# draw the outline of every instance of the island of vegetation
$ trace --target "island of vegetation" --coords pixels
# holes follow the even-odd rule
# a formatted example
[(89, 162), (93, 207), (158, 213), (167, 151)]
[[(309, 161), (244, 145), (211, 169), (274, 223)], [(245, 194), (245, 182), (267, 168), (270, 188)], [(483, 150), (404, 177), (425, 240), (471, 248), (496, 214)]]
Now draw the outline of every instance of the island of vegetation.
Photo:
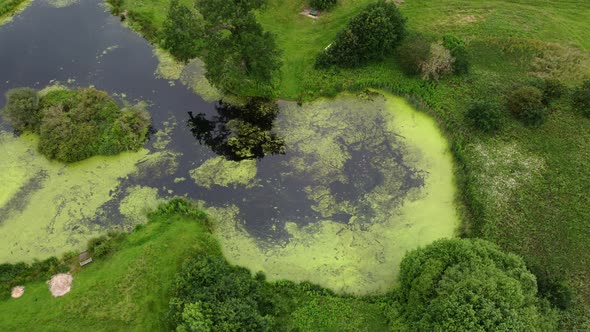
[(80, 88), (76, 90), (60, 87), (54, 87), (39, 91), (28, 88), (19, 88), (10, 90), (6, 95), (8, 101), (2, 111), (3, 116), (13, 127), (18, 132), (31, 132), (39, 135), (38, 150), (48, 158), (66, 163), (80, 161), (96, 155), (114, 155), (124, 151), (137, 151), (142, 147), (146, 140), (150, 124), (149, 114), (145, 110), (145, 104), (129, 105), (121, 108), (114, 99), (105, 92), (92, 88)]

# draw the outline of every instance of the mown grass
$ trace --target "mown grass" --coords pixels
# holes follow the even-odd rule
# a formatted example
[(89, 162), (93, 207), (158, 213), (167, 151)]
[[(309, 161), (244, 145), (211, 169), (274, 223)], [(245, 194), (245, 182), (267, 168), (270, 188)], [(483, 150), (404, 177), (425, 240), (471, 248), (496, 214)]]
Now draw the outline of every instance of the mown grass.
[(25, 329), (31, 331), (150, 331), (167, 330), (166, 316), (174, 277), (186, 257), (196, 251), (213, 250), (217, 248), (216, 242), (202, 221), (196, 221), (179, 215), (167, 216), (163, 215), (155, 218), (141, 230), (130, 234), (117, 252), (113, 256), (97, 260), (74, 274), (74, 280), (71, 292), (62, 298), (53, 298), (44, 282), (27, 283), (24, 296), (19, 299), (9, 299), (0, 302), (0, 331), (17, 331)]

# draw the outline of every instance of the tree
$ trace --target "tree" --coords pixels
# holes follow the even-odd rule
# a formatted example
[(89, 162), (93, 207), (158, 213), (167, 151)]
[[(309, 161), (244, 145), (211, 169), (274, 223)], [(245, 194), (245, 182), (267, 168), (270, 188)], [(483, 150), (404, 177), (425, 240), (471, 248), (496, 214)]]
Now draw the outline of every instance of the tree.
[(502, 118), (500, 110), (498, 106), (492, 103), (484, 101), (477, 101), (470, 106), (467, 115), (468, 120), (477, 128), (485, 132), (491, 133), (496, 131), (500, 129), (502, 122)]
[(415, 250), (406, 255), (401, 264), (400, 281), (401, 318), (409, 331), (525, 331), (552, 330), (556, 328), (556, 317), (543, 301), (537, 298), (537, 286), (535, 278), (527, 269), (522, 259), (515, 255), (504, 253), (491, 243), (481, 240), (454, 240), (438, 240), (425, 248)]
[(421, 64), (421, 72), (423, 80), (433, 80), (438, 81), (440, 77), (441, 77), (452, 72), (453, 68), (454, 59), (451, 55), (451, 52), (447, 49), (440, 43), (432, 43), (430, 46), (430, 50), (428, 59)]
[(223, 92), (235, 95), (248, 97), (263, 96), (267, 97), (272, 95), (275, 83), (274, 78), (281, 66), (280, 54), (272, 34), (265, 32), (257, 21), (252, 11), (260, 8), (267, 3), (263, 0), (250, 0), (246, 1), (232, 0), (198, 0), (197, 5), (200, 12), (208, 14), (204, 18), (204, 31), (203, 35), (206, 50), (203, 59), (207, 69), (207, 77), (211, 83)]
[(172, 0), (170, 6), (167, 19), (164, 23), (163, 32), (163, 47), (169, 51), (174, 57), (186, 63), (189, 60), (196, 57), (203, 48), (203, 41), (202, 37), (203, 29), (203, 21), (198, 12), (180, 3), (179, 0)]
[(537, 88), (530, 86), (523, 86), (518, 88), (508, 95), (507, 102), (508, 109), (520, 120), (525, 124), (531, 126), (538, 126), (545, 122), (548, 111), (543, 102), (543, 92)]
[(581, 87), (576, 90), (573, 95), (573, 107), (578, 111), (588, 117), (590, 117), (590, 80), (586, 80)]
[(326, 50), (319, 54), (316, 60), (316, 67), (328, 67), (332, 65), (336, 65), (342, 67), (357, 67), (365, 64), (371, 61), (380, 60), (389, 55), (392, 51), (402, 40), (405, 35), (405, 20), (394, 3), (390, 2), (385, 2), (384, 0), (368, 5), (362, 12), (352, 19), (344, 29), (338, 33), (335, 40)]
[(19, 131), (32, 130), (36, 132), (38, 131), (41, 119), (41, 116), (39, 108), (39, 98), (36, 90), (28, 88), (18, 88), (10, 90), (6, 93), (7, 103), (2, 112), (8, 123), (15, 129)]

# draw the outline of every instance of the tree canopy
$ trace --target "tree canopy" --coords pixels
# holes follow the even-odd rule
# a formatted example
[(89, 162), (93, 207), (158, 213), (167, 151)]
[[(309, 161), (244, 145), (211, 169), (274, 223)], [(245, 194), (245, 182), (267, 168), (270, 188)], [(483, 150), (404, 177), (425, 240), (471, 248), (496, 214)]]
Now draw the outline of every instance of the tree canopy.
[(393, 50), (402, 40), (406, 34), (405, 25), (405, 20), (394, 3), (390, 2), (380, 1), (379, 2), (368, 5), (362, 12), (352, 19), (344, 29), (338, 33), (334, 42), (324, 51), (320, 53), (316, 61), (316, 67), (327, 67), (332, 65), (336, 65), (342, 67), (357, 67), (365, 64), (368, 62), (382, 59), (389, 55)]
[(222, 92), (245, 97), (272, 96), (276, 74), (281, 67), (280, 54), (273, 36), (269, 32), (265, 32), (257, 21), (252, 11), (261, 8), (266, 4), (266, 0), (196, 0), (196, 10), (181, 4), (176, 0), (172, 0), (170, 7), (169, 14), (164, 26), (163, 37), (163, 45), (177, 59), (185, 62), (200, 55), (207, 69), (206, 78)]
[(427, 247), (415, 250), (406, 255), (401, 264), (400, 281), (400, 298), (403, 324), (411, 331), (526, 331), (551, 330), (555, 328), (556, 320), (553, 314), (537, 296), (537, 283), (534, 275), (528, 271), (522, 259), (515, 255), (504, 253), (491, 243), (481, 240), (455, 240), (438, 240)]
[(176, 58), (181, 61), (185, 62), (198, 56), (203, 47), (203, 40), (201, 36), (203, 32), (203, 21), (198, 12), (193, 8), (183, 5), (177, 0), (171, 0), (167, 19), (164, 23), (163, 32), (163, 47), (168, 50)]

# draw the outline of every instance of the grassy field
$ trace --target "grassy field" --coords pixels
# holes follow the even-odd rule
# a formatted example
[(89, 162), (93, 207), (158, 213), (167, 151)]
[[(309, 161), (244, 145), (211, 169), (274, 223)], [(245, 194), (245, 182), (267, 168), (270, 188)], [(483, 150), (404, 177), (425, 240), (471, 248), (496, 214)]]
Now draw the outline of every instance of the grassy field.
[(131, 234), (125, 241), (120, 251), (103, 260), (96, 260), (75, 274), (71, 293), (58, 299), (52, 297), (45, 282), (26, 284), (26, 290), (23, 298), (0, 301), (0, 331), (19, 331), (26, 325), (28, 331), (151, 331), (166, 330), (165, 319), (175, 274), (188, 255), (208, 247), (217, 248), (215, 241), (203, 223), (177, 216), (171, 217), (159, 217), (144, 228)]

